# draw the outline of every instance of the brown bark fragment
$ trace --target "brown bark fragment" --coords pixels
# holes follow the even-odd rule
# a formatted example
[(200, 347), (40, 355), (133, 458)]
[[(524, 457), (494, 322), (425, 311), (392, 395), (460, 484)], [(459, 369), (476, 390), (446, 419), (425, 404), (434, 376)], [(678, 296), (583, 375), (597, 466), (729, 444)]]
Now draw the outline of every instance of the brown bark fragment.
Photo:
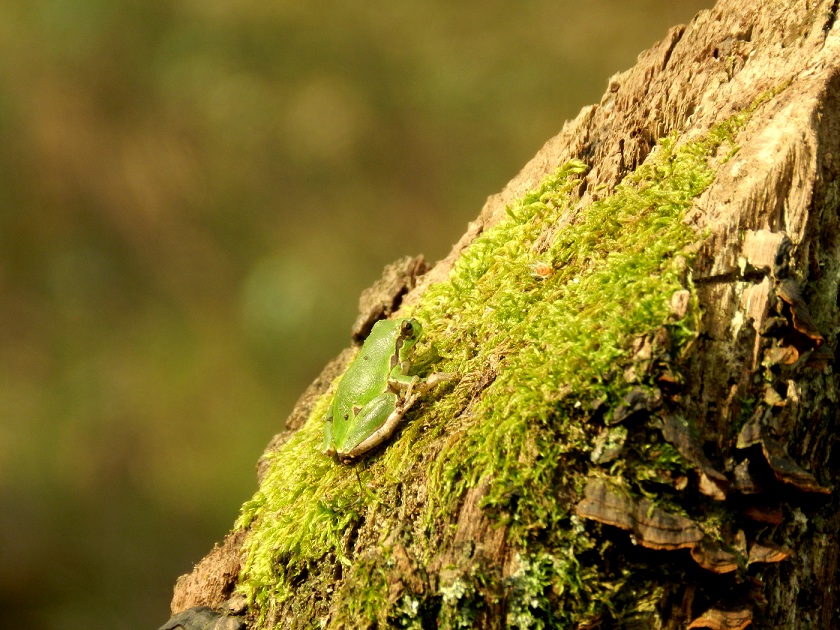
[(241, 568), (240, 550), (246, 532), (240, 532), (228, 534), (221, 545), (216, 545), (210, 553), (197, 564), (191, 573), (178, 578), (171, 606), (172, 614), (198, 606), (217, 608), (232, 596), (234, 587)]
[(714, 609), (710, 609), (700, 617), (694, 620), (687, 626), (688, 630), (706, 628), (712, 630), (743, 630), (752, 624), (753, 616), (752, 610), (748, 609), (733, 611), (726, 611)]

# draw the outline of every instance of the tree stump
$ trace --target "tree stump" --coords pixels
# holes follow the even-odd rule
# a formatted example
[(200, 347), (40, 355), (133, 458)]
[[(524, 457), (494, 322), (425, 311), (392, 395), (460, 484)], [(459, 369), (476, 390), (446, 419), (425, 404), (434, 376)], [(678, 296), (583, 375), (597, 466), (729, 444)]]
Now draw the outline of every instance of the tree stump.
[(323, 419), (336, 379), (356, 354), (352, 347), (336, 358), (306, 392), (259, 464), (260, 487), (225, 540), (176, 585), (169, 628), (229, 627), (276, 628), (553, 628), (836, 628), (840, 513), (834, 481), (840, 468), (837, 340), (840, 269), (840, 34), (836, 1), (722, 0), (640, 56), (635, 68), (612, 77), (601, 103), (585, 108), (498, 195), (492, 196), (450, 255), (426, 272), (422, 261), (407, 259), (385, 272), (384, 297), (372, 291), (361, 311), (417, 317), (425, 325), (417, 372), (454, 371), (459, 380), (423, 396), (388, 443), (355, 464), (341, 464), (319, 453)]

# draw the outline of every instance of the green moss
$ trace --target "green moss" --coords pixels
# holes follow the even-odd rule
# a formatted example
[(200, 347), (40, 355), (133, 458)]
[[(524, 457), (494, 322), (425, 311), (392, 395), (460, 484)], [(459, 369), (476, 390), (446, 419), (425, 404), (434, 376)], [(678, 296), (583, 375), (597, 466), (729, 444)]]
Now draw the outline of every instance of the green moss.
[[(663, 139), (640, 167), (612, 191), (584, 206), (573, 199), (587, 165), (572, 160), (507, 209), (507, 218), (478, 237), (457, 262), (448, 281), (430, 287), (410, 314), (424, 322), (426, 352), (442, 357), (434, 370), (459, 373), (460, 383), (432, 394), (407, 417), (402, 430), (383, 451), (354, 467), (342, 466), (317, 453), (329, 394), (323, 397), (305, 426), (273, 456), (272, 466), (259, 491), (244, 507), (237, 527), (249, 527), (240, 586), (260, 620), (270, 620), (275, 606), (294, 596), (303, 602), (323, 599), (337, 559), (346, 573), (339, 590), (331, 595), (338, 619), (354, 619), (354, 625), (421, 627), (421, 619), (433, 614), (440, 627), (470, 627), (493, 578), (490, 572), (479, 581), (480, 565), (440, 586), (437, 593), (407, 593), (393, 601), (385, 575), (395, 563), (384, 541), (417, 516), (424, 526), (402, 536), (420, 562), (428, 563), (455, 532), (454, 519), (467, 490), (485, 482), (484, 512), (507, 527), (508, 540), (521, 554), (518, 570), (502, 587), (509, 596), (508, 621), (511, 627), (540, 628), (588, 615), (621, 615), (616, 609), (627, 575), (613, 576), (611, 583), (599, 582), (595, 542), (571, 513), (590, 468), (589, 454), (598, 429), (589, 420), (596, 400), (614, 408), (632, 388), (653, 388), (649, 369), (633, 370), (633, 341), (664, 330), (669, 343), (658, 349), (674, 362), (695, 334), (698, 313), (695, 299), (685, 317), (677, 321), (668, 305), (674, 292), (690, 287), (691, 247), (700, 238), (681, 218), (714, 178), (711, 158), (726, 159), (738, 148), (732, 140), (760, 101), (714, 128), (701, 140), (679, 144), (675, 135)], [(661, 474), (688, 470), (678, 453), (650, 427), (640, 427), (620, 459), (602, 473), (622, 477), (627, 488), (650, 495)], [(427, 495), (410, 515), (393, 506), (415, 479), (423, 480)], [(378, 542), (382, 552), (356, 559), (352, 540), (358, 531)], [(620, 606), (639, 606), (638, 599)]]
[[(718, 143), (692, 143), (676, 152), (674, 137), (662, 141), (646, 164), (617, 187), (611, 195), (576, 212), (570, 206), (570, 194), (585, 166), (577, 161), (568, 164), (509, 210), (509, 218), (479, 238), (457, 263), (450, 282), (432, 287), (415, 315), (429, 323), (430, 337), (459, 339), (457, 347), (439, 349), (448, 359), (441, 368), (463, 374), (481, 373), (487, 365), (498, 365), (498, 375), (469, 414), (450, 422), (450, 431), (462, 437), (444, 448), (432, 464), (432, 487), (441, 488), (439, 511), (485, 477), (494, 480), (485, 504), (509, 511), (510, 486), (516, 488), (516, 519), (510, 533), (519, 545), (526, 545), (528, 530), (535, 526), (553, 528), (558, 518), (556, 495), (559, 488), (572, 495), (571, 477), (580, 474), (595, 435), (586, 423), (590, 402), (604, 398), (615, 406), (633, 385), (622, 378), (634, 339), (666, 325), (677, 348), (693, 335), (693, 312), (685, 321), (673, 321), (668, 303), (673, 293), (686, 285), (687, 246), (698, 238), (680, 219), (692, 200), (710, 184), (714, 174), (705, 162)], [(570, 213), (573, 219), (549, 241), (544, 233)], [(552, 268), (548, 278), (535, 277), (529, 270), (538, 261)]]
[(368, 506), (360, 490), (359, 480), (344, 468), (317, 453), (323, 438), (323, 429), (317, 419), (323, 417), (330, 400), (324, 396), (315, 407), (312, 417), (280, 450), (272, 454), (269, 470), (258, 492), (243, 507), (235, 528), (251, 527), (248, 540), (249, 551), (238, 588), (248, 595), (250, 604), (260, 611), (260, 620), (270, 615), (275, 604), (286, 600), (292, 593), (292, 579), (309, 569), (309, 565), (328, 553), (333, 553), (342, 564), (349, 565), (350, 561), (344, 552), (343, 537), (357, 523)]

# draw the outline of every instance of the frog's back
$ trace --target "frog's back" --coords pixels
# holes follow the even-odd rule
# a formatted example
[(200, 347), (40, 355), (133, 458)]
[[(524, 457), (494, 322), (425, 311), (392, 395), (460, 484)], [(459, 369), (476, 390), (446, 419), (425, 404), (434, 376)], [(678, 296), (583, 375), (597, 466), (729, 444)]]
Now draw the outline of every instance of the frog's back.
[(389, 334), (377, 335), (372, 332), (364, 343), (359, 353), (346, 372), (339, 385), (336, 397), (346, 401), (352, 401), (353, 406), (361, 406), (387, 390), (388, 382), (388, 376), (392, 368), (391, 361), (395, 351), (396, 335)]

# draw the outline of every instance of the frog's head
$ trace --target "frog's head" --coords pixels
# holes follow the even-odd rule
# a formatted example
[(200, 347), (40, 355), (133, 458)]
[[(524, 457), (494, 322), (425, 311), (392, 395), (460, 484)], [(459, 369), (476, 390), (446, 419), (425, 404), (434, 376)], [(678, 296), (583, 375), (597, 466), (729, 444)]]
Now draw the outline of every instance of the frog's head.
[(422, 334), (422, 327), (418, 320), (412, 318), (401, 320), (397, 343), (399, 355), (402, 360), (405, 357), (418, 340)]

